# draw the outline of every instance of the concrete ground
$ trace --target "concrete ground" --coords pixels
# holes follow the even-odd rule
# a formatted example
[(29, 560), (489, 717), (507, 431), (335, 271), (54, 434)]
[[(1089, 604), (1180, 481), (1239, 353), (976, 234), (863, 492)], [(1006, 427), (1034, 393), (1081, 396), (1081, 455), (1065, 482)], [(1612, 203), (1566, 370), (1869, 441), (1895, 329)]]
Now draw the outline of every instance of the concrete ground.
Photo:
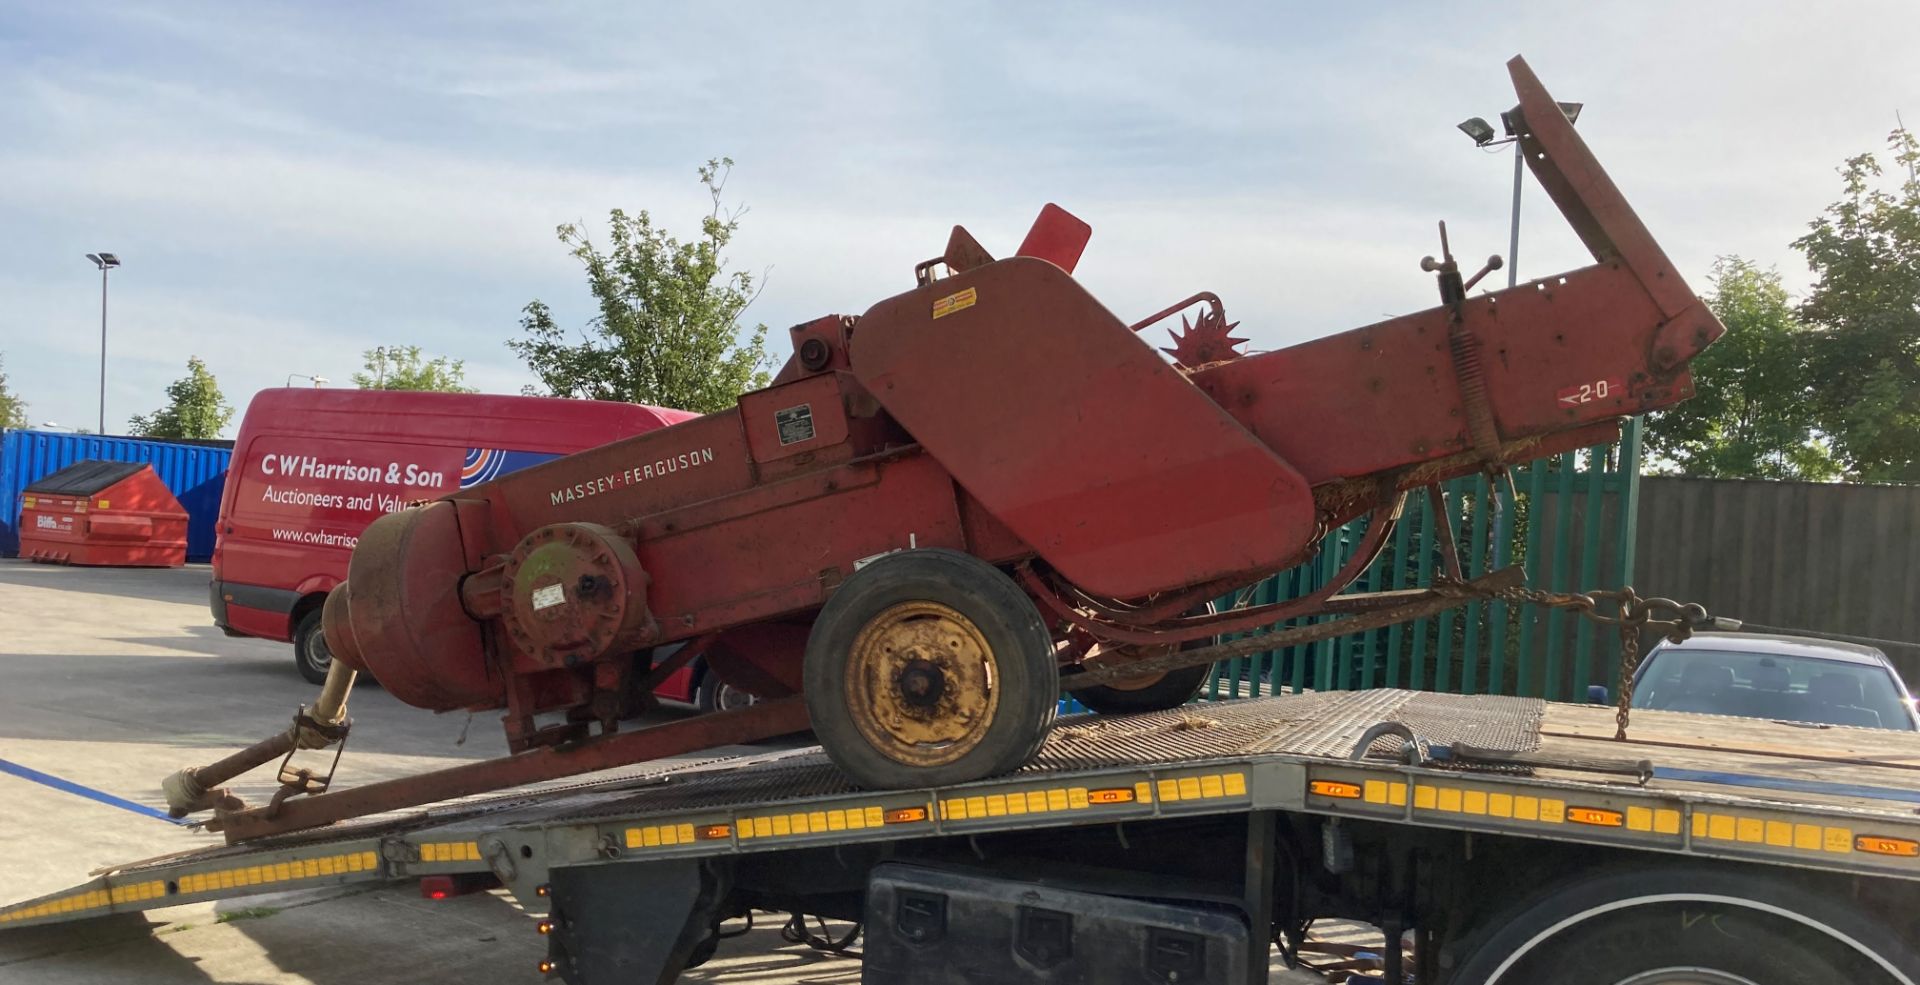
[[(163, 805), (157, 782), (180, 766), (204, 763), (287, 726), (292, 711), (315, 693), (294, 671), (290, 645), (225, 637), (209, 623), (204, 565), (168, 570), (69, 568), (0, 559), (0, 759), (146, 805)], [(428, 981), (524, 985), (535, 982), (544, 944), (510, 898), (497, 891), (438, 901), (424, 900), (413, 883), (380, 888), (311, 890), (157, 910), (138, 915), (0, 932), (0, 983), (51, 985), (136, 982), (146, 985), (383, 985)], [(92, 869), (218, 843), (218, 838), (6, 774), (0, 776), (0, 904), (29, 898), (80, 884)], [(497, 716), (433, 715), (404, 705), (376, 687), (356, 690), (350, 706), (356, 727), (339, 775), (341, 784), (360, 783), (505, 753)], [(782, 943), (774, 916), (681, 980), (765, 985), (851, 985), (859, 980), (859, 962)], [(270, 789), (239, 786), (249, 801), (261, 802)], [(1277, 973), (1274, 981), (1321, 981)]]

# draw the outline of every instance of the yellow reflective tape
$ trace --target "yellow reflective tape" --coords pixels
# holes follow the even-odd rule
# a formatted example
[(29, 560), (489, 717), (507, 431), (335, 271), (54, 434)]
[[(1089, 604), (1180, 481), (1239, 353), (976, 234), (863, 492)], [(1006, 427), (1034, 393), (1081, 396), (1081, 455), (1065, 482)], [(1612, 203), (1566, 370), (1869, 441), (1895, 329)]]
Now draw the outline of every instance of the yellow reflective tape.
[(1540, 802), (1540, 820), (1544, 823), (1559, 824), (1565, 821), (1566, 804), (1563, 800), (1548, 798), (1542, 798)]
[(1502, 818), (1509, 818), (1513, 816), (1513, 798), (1510, 794), (1495, 792), (1488, 795), (1487, 811), (1489, 815)]
[(878, 805), (865, 808), (863, 812), (866, 826), (871, 827), (880, 827), (884, 825), (885, 810)]
[(1026, 796), (1028, 812), (1041, 813), (1048, 810), (1048, 799), (1044, 791), (1029, 791)]
[(813, 833), (820, 833), (830, 830), (827, 812), (815, 811), (807, 814), (809, 830)]
[(1362, 784), (1362, 799), (1368, 804), (1386, 804), (1388, 796), (1388, 789), (1386, 781), (1369, 779)]
[(1433, 810), (1437, 805), (1437, 792), (1434, 787), (1424, 784), (1416, 784), (1414, 791), (1414, 802), (1416, 809)]
[(975, 818), (982, 818), (988, 816), (987, 802), (985, 796), (973, 796), (965, 799), (965, 805), (968, 816)]
[(1484, 815), (1488, 813), (1487, 794), (1480, 790), (1468, 790), (1464, 792), (1463, 805), (1463, 812), (1474, 815)]
[(791, 818), (787, 815), (775, 815), (770, 818), (772, 836), (786, 836), (792, 833)]
[(1065, 788), (1057, 788), (1046, 791), (1047, 811), (1065, 811), (1068, 806), (1068, 796)]
[(1183, 777), (1178, 782), (1179, 793), (1182, 799), (1198, 799), (1202, 797), (1200, 781), (1195, 777)]
[(683, 823), (676, 827), (677, 840), (681, 844), (687, 844), (691, 843), (695, 840), (694, 829), (692, 823)]
[(1389, 783), (1389, 803), (1394, 806), (1405, 806), (1407, 802), (1407, 783), (1398, 781)]
[(1759, 843), (1763, 841), (1765, 826), (1763, 821), (1757, 818), (1739, 817), (1736, 821), (1736, 837), (1739, 842), (1746, 843)]
[(1806, 851), (1820, 851), (1823, 844), (1821, 826), (1796, 822), (1793, 833), (1795, 849)]
[(1225, 795), (1232, 797), (1242, 797), (1247, 795), (1246, 778), (1245, 774), (1240, 772), (1224, 774), (1223, 780)]
[(1171, 802), (1180, 800), (1180, 793), (1177, 781), (1169, 779), (1163, 779), (1158, 782), (1157, 789), (1158, 798), (1163, 802)]
[(769, 837), (774, 834), (773, 825), (773, 819), (769, 817), (758, 817), (754, 819), (754, 837)]
[(1772, 847), (1791, 847), (1793, 842), (1792, 835), (1792, 825), (1787, 822), (1770, 820), (1765, 823), (1765, 830), (1764, 837), (1766, 844)]
[(1691, 823), (1691, 833), (1694, 838), (1704, 838), (1709, 836), (1709, 815), (1704, 812), (1696, 811), (1692, 814)]
[(1463, 797), (1460, 789), (1456, 787), (1440, 787), (1439, 792), (1439, 810), (1450, 813), (1459, 813), (1462, 808)]
[(1004, 797), (1006, 810), (1009, 815), (1016, 816), (1028, 813), (1029, 798), (1024, 794), (1015, 792)]
[(1528, 795), (1516, 795), (1514, 799), (1514, 817), (1519, 820), (1534, 821), (1539, 821), (1539, 798)]
[(1680, 811), (1669, 808), (1655, 808), (1654, 813), (1654, 829), (1656, 833), (1666, 835), (1676, 835), (1680, 832), (1681, 820)]
[(1224, 797), (1224, 783), (1222, 777), (1217, 774), (1209, 774), (1200, 778), (1201, 793), (1203, 797), (1210, 799)]
[(986, 815), (990, 817), (1001, 817), (1006, 815), (1007, 811), (1006, 798), (1004, 794), (995, 794), (985, 798), (985, 805)]
[(1653, 811), (1649, 808), (1637, 806), (1629, 806), (1626, 812), (1625, 825), (1628, 830), (1643, 832), (1650, 832), (1653, 827)]
[(1085, 809), (1090, 806), (1087, 789), (1083, 787), (1076, 787), (1068, 789), (1068, 803), (1070, 808), (1076, 810)]
[(1854, 849), (1854, 841), (1851, 829), (1836, 827), (1825, 827), (1823, 831), (1823, 847), (1826, 852), (1841, 854), (1851, 853)]

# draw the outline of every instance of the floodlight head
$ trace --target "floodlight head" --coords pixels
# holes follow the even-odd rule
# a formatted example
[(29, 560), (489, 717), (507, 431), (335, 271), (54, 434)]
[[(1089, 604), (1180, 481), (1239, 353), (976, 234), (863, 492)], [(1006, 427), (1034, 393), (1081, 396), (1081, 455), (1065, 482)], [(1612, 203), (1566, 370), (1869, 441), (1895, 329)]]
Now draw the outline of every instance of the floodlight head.
[(120, 265), (120, 262), (115, 254), (102, 252), (99, 256), (105, 267), (116, 267)]
[(1495, 138), (1495, 131), (1483, 118), (1473, 117), (1457, 125), (1459, 129), (1475, 142), (1476, 146), (1485, 146)]
[(1558, 105), (1570, 124), (1576, 123), (1583, 107), (1583, 103), (1577, 102), (1559, 102)]

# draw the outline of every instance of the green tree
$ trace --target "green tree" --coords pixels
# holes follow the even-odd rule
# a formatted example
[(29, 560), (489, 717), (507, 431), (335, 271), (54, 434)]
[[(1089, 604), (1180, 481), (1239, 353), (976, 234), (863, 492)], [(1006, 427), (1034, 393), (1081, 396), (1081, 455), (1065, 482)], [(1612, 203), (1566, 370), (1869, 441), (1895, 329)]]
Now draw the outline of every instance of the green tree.
[(234, 408), (227, 404), (214, 377), (196, 355), (187, 361), (188, 374), (167, 387), (169, 405), (149, 415), (139, 415), (130, 419), (129, 426), (133, 434), (147, 437), (205, 439), (215, 438), (233, 416)]
[(471, 393), (474, 389), (464, 385), (464, 361), (440, 357), (425, 360), (420, 346), (380, 346), (363, 352), (364, 371), (353, 373), (352, 381), (361, 389)]
[(619, 208), (610, 211), (611, 250), (603, 253), (577, 223), (558, 226), (557, 237), (583, 265), (599, 312), (575, 341), (555, 322), (548, 306), (536, 299), (523, 308), (522, 336), (507, 343), (529, 366), (552, 395), (633, 402), (710, 413), (730, 407), (740, 393), (767, 385), (766, 325), (755, 325), (742, 341), (741, 317), (755, 296), (753, 277), (742, 271), (728, 271), (723, 255), (745, 210), (723, 210), (722, 192), (733, 161), (724, 157), (709, 161), (697, 171), (713, 202), (697, 238), (683, 243), (655, 224), (647, 210), (631, 216)]
[[(4, 372), (0, 371), (0, 429), (13, 428), (24, 428), (30, 425), (25, 401), (13, 393), (8, 385), (8, 378)], [(4, 366), (3, 357), (0, 357), (0, 370)]]
[(1692, 476), (1828, 480), (1841, 472), (1818, 426), (1809, 395), (1814, 384), (1807, 361), (1810, 333), (1800, 321), (1777, 272), (1761, 269), (1740, 257), (1723, 257), (1714, 265), (1707, 303), (1729, 331), (1691, 363), (1698, 394), (1677, 406), (1650, 416), (1644, 436), (1649, 454), (1664, 469)]
[(1920, 176), (1920, 143), (1911, 131), (1901, 128), (1889, 135), (1890, 158), (1900, 173), (1891, 190), (1882, 187), (1882, 166), (1871, 152), (1850, 158), (1840, 169), (1845, 191), (1793, 246), (1805, 255), (1817, 278), (1800, 310), (1803, 319), (1815, 328), (1810, 362), (1817, 384), (1812, 397), (1822, 430), (1832, 437), (1835, 451), (1846, 461), (1850, 477), (1864, 481), (1920, 482)]

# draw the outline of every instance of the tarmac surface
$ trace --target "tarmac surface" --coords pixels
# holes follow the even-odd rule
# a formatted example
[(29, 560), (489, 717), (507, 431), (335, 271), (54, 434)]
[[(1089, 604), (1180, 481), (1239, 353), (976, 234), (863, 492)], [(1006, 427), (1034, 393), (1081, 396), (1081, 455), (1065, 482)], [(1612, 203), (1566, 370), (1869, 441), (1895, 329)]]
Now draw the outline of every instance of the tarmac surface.
[[(296, 674), (289, 644), (226, 637), (210, 623), (206, 566), (156, 570), (72, 568), (0, 559), (0, 760), (145, 805), (163, 807), (159, 779), (181, 766), (205, 763), (287, 726), (293, 710), (316, 692)], [(0, 985), (84, 985), (124, 982), (146, 985), (395, 985), (418, 982), (531, 985), (546, 947), (527, 916), (501, 890), (430, 902), (409, 882), (383, 887), (299, 891), (0, 933)], [(0, 772), (0, 902), (12, 902), (75, 886), (95, 869), (217, 843), (220, 838)], [(376, 687), (357, 688), (349, 706), (356, 725), (337, 782), (354, 785), (506, 753), (496, 716), (436, 715), (406, 706)], [(780, 941), (781, 917), (764, 915), (755, 931), (724, 943), (718, 957), (680, 980), (748, 985), (855, 985), (861, 975), (858, 961)], [(1311, 982), (1323, 979), (1276, 971), (1274, 982)], [(266, 785), (239, 788), (249, 801), (261, 802)], [(668, 709), (661, 718), (692, 713)]]

